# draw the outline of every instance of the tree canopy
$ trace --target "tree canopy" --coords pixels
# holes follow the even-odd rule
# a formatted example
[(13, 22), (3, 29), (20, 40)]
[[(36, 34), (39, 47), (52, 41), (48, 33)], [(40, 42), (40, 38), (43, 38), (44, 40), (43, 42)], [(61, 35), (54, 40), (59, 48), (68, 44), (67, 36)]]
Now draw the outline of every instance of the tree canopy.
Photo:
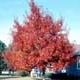
[(4, 57), (7, 62), (8, 62), (10, 66), (12, 66), (17, 69), (21, 69), (24, 70), (29, 71), (35, 66), (39, 67), (41, 69), (45, 68), (48, 64), (49, 64), (53, 65), (53, 69), (56, 70), (61, 70), (62, 68), (67, 66), (71, 60), (73, 56), (74, 48), (73, 49), (73, 44), (70, 43), (68, 38), (66, 30), (63, 29), (64, 25), (63, 26), (63, 21), (62, 19), (58, 20), (55, 20), (51, 15), (43, 13), (42, 11), (41, 13), (40, 7), (39, 7), (35, 4), (33, 0), (31, 0), (30, 5), (30, 9), (31, 11), (29, 15), (27, 15), (23, 23), (24, 24), (20, 24), (16, 19), (14, 22), (14, 28), (12, 32), (12, 37), (13, 41), (12, 42), (11, 49), (7, 50), (8, 54), (4, 54), (6, 55)]

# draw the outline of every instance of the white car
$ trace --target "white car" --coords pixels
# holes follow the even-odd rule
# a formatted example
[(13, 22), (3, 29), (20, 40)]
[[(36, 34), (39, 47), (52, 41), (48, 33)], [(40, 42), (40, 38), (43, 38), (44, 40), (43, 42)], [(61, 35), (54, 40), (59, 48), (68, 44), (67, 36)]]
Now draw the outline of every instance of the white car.
[(35, 67), (36, 68), (33, 68), (30, 74), (31, 77), (39, 77), (43, 74), (42, 73), (39, 69)]

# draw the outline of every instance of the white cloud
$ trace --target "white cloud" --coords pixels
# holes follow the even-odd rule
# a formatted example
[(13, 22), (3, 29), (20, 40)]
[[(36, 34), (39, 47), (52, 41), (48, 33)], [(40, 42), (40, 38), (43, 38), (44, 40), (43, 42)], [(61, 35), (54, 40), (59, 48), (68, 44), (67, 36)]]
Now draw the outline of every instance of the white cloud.
[(77, 42), (75, 43), (80, 44), (80, 33), (79, 29), (75, 30), (71, 30), (69, 34), (69, 38), (71, 42)]
[[(11, 42), (10, 28), (13, 26), (10, 25), (10, 27), (6, 24), (4, 24), (0, 26), (0, 40), (6, 44), (8, 46)], [(8, 26), (8, 27), (7, 28), (7, 26)]]

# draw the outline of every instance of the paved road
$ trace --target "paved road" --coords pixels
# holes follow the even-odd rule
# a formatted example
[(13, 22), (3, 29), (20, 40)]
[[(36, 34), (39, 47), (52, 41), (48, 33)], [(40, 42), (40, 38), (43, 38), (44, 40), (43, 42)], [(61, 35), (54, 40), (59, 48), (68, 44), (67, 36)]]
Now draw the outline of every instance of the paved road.
[(5, 75), (7, 76), (2, 75), (2, 77), (0, 74), (0, 80), (34, 80), (32, 78), (28, 77), (23, 77), (13, 76), (9, 76)]
[(3, 80), (34, 80), (29, 77), (22, 77), (20, 78), (14, 78), (2, 79)]
[[(36, 80), (34, 78), (28, 77), (23, 77), (11, 76), (0, 76), (0, 80)], [(43, 80), (40, 78), (38, 78), (38, 80)]]

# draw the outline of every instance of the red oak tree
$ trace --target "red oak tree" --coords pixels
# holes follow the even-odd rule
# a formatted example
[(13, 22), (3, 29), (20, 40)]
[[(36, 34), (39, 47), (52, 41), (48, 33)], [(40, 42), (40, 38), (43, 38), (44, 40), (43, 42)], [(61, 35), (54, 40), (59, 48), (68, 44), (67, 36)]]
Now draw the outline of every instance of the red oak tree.
[(34, 66), (36, 66), (42, 69), (46, 67), (49, 64), (53, 65), (53, 69), (57, 70), (61, 70), (62, 68), (67, 66), (72, 58), (74, 50), (73, 46), (74, 45), (70, 43), (68, 39), (66, 30), (63, 29), (63, 21), (61, 20), (57, 20), (53, 19), (51, 15), (47, 14), (43, 14), (40, 9), (37, 5), (36, 6), (33, 0), (32, 0), (30, 4), (30, 7), (31, 11), (29, 15), (27, 15), (26, 20), (25, 18), (23, 25), (19, 24), (19, 22), (15, 20), (14, 26), (14, 30), (12, 32), (12, 39), (13, 39), (11, 48), (13, 48), (8, 51), (8, 54), (4, 54), (6, 55), (4, 57), (9, 64), (11, 66), (12, 66), (17, 69), (27, 70), (27, 71), (31, 70)]

